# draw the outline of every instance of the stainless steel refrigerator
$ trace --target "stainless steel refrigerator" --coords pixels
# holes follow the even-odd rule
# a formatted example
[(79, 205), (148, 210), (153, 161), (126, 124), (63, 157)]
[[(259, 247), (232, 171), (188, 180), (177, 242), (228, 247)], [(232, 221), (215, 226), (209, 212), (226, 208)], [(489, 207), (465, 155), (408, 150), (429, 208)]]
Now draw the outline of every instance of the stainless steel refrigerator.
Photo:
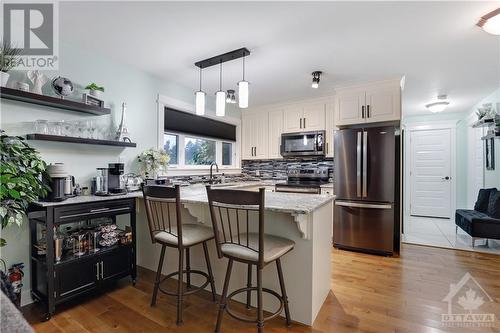
[(335, 134), (335, 157), (334, 180), (336, 197), (334, 211), (333, 243), (335, 247), (378, 254), (391, 255), (399, 246), (399, 180), (400, 176), (399, 165), (399, 129), (392, 126), (378, 127), (339, 129)]

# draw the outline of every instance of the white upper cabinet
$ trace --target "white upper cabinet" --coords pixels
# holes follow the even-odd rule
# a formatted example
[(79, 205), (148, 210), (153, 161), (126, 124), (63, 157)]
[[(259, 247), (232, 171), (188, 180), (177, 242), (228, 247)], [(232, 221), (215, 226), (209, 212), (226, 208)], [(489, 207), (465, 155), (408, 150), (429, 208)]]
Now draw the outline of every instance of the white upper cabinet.
[(284, 112), (284, 132), (298, 132), (302, 131), (303, 111), (303, 107), (299, 105), (293, 105), (285, 107)]
[(326, 138), (325, 153), (326, 157), (334, 157), (334, 135), (335, 125), (334, 120), (335, 122), (334, 111), (334, 107), (333, 103), (330, 103), (326, 105)]
[(321, 130), (326, 130), (325, 121), (325, 117), (326, 103), (316, 103), (314, 104), (309, 104), (304, 106), (303, 111), (303, 127), (306, 131)]
[(273, 159), (282, 157), (280, 153), (281, 137), (282, 132), (283, 134), (283, 122), (284, 124), (283, 110), (279, 109), (280, 110), (273, 110), (269, 112), (268, 116), (269, 122), (268, 150), (269, 158)]
[(264, 159), (268, 157), (268, 117), (267, 113), (245, 113), (242, 117), (242, 146), (241, 153), (242, 159)]
[(345, 125), (356, 124), (363, 121), (363, 117), (362, 112), (364, 107), (365, 99), (365, 90), (355, 90), (353, 91), (342, 91), (337, 94), (335, 98), (336, 111), (336, 123), (340, 125)]
[(325, 103), (301, 103), (287, 106), (284, 109), (284, 132), (296, 132), (320, 130), (325, 130)]
[(392, 83), (382, 84), (368, 88), (366, 91), (366, 117), (368, 122), (373, 122), (399, 120), (401, 117), (400, 113), (401, 111), (401, 95), (399, 82), (396, 84)]
[(388, 121), (401, 120), (401, 93), (399, 80), (391, 80), (338, 89), (335, 99), (336, 116), (335, 121), (337, 126)]

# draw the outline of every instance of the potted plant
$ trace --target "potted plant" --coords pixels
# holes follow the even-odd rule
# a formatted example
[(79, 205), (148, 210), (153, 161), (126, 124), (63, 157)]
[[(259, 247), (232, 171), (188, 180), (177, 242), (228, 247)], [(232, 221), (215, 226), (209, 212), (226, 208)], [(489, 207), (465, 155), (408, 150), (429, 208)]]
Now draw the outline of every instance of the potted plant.
[(168, 153), (162, 149), (158, 149), (150, 148), (141, 153), (138, 157), (138, 160), (141, 165), (141, 172), (144, 178), (151, 178), (156, 179), (160, 171), (166, 170), (167, 167), (170, 160)]
[[(49, 189), (42, 181), (42, 175), (46, 169), (46, 163), (41, 159), (39, 154), (34, 148), (30, 147), (22, 137), (12, 136), (6, 135), (4, 131), (0, 131), (0, 137), (1, 141), (0, 146), (1, 153), (0, 176), (0, 197), (1, 205), (0, 209), (1, 229), (16, 224), (21, 227), (28, 207), (30, 203), (46, 196)], [(0, 238), (0, 247), (6, 244), (5, 240)]]
[(9, 78), (10, 74), (8, 72), (16, 66), (18, 57), (20, 53), (20, 49), (12, 47), (11, 45), (5, 42), (1, 42), (0, 47), (0, 82), (2, 87), (5, 87)]
[(104, 92), (104, 87), (100, 86), (99, 86), (95, 83), (90, 83), (84, 88), (88, 90), (89, 90), (89, 94), (97, 98), (100, 98), (102, 93)]

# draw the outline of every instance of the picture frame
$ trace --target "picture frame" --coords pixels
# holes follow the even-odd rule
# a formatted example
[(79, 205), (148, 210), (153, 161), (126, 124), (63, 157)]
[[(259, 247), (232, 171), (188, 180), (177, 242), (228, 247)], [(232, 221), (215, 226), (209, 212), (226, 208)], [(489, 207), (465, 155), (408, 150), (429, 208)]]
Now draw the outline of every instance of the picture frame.
[(492, 138), (485, 140), (485, 164), (486, 170), (495, 170), (495, 153), (494, 140), (495, 139)]
[(84, 104), (100, 107), (104, 107), (104, 101), (100, 99), (85, 93), (84, 93), (82, 97), (82, 100)]

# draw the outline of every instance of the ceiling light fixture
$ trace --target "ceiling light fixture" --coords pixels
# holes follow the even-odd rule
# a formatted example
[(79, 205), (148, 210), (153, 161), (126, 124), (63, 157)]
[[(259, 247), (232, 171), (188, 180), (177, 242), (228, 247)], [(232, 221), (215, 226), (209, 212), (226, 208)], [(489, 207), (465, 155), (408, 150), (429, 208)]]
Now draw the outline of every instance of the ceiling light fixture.
[(229, 89), (226, 94), (226, 103), (231, 104), (235, 104), (236, 102), (235, 90)]
[(488, 33), (495, 35), (500, 35), (500, 8), (497, 8), (497, 9), (483, 16), (476, 25), (480, 27), (485, 31)]
[(312, 83), (311, 87), (315, 89), (317, 89), (319, 87), (320, 77), (322, 73), (321, 71), (314, 71), (313, 73), (312, 71), (313, 80), (312, 78)]
[(199, 91), (195, 92), (196, 102), (195, 107), (196, 115), (204, 115), (205, 111), (205, 100), (206, 94), (202, 89), (202, 70), (200, 67), (200, 86)]
[(249, 82), (245, 81), (245, 55), (243, 56), (242, 77), (242, 81), (238, 82), (238, 86), (239, 90), (238, 95), (239, 93), (239, 107), (242, 108), (248, 108), (249, 90)]
[(222, 60), (220, 63), (220, 68), (219, 87), (219, 91), (216, 92), (216, 116), (221, 117), (225, 116), (225, 98), (226, 94), (225, 93), (222, 89)]
[(238, 59), (243, 57), (243, 79), (238, 83), (239, 91), (239, 108), (248, 108), (249, 84), (245, 79), (245, 57), (251, 54), (247, 48), (241, 48), (236, 50), (235, 50), (196, 62), (195, 65), (200, 68), (200, 91), (196, 92), (196, 108), (197, 114), (204, 114), (205, 108), (205, 94), (201, 89), (201, 70), (205, 68), (217, 65), (220, 65), (219, 91), (216, 92), (216, 116), (225, 116), (225, 103), (236, 103), (236, 97), (233, 90), (228, 90), (226, 94), (222, 89), (222, 64), (226, 62)]
[(425, 106), (430, 112), (434, 113), (438, 113), (443, 111), (443, 110), (451, 103), (445, 99), (447, 99), (447, 95), (439, 95), (436, 102), (433, 102), (426, 105)]

